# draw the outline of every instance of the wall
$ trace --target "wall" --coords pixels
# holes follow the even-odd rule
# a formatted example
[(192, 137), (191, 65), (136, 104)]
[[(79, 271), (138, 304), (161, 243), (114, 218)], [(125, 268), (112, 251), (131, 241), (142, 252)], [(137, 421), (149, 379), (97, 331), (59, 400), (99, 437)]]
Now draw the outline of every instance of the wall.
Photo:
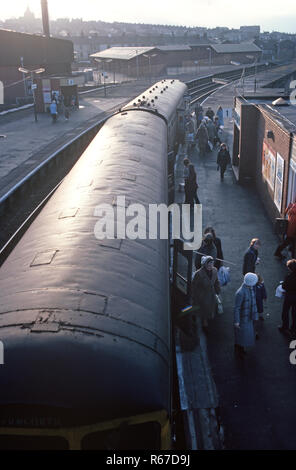
[[(290, 133), (277, 124), (268, 113), (259, 107), (260, 111), (259, 114), (257, 140), (257, 160), (256, 185), (261, 198), (270, 217), (274, 219), (277, 217), (283, 216), (286, 205), (288, 186), (289, 157), (290, 155)], [(274, 189), (272, 189), (262, 174), (262, 165), (263, 143), (265, 143), (275, 157), (275, 164), (277, 160), (277, 152), (284, 160), (284, 173), (281, 211), (278, 210), (274, 202)], [(273, 138), (267, 137), (268, 130), (273, 132)]]

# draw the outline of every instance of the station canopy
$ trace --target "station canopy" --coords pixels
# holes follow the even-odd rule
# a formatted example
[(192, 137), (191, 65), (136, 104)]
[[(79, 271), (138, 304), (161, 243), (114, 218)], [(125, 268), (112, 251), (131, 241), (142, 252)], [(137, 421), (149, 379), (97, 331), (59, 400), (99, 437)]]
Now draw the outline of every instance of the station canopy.
[(156, 49), (155, 47), (113, 47), (103, 51), (92, 54), (89, 56), (95, 59), (111, 59), (126, 60), (130, 60), (136, 57)]

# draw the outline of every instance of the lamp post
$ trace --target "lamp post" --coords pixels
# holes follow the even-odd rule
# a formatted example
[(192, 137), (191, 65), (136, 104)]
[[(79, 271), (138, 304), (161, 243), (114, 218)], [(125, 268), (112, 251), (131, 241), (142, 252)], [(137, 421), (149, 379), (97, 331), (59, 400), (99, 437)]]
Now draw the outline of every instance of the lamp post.
[[(196, 66), (196, 73), (198, 73), (198, 67), (199, 61), (197, 60), (195, 60), (194, 63)], [(199, 70), (200, 72), (200, 68), (199, 66)]]
[(136, 48), (136, 68), (137, 78), (137, 82), (139, 79), (139, 60), (138, 51)]
[[(104, 92), (104, 97), (106, 97), (106, 84), (105, 75), (104, 66), (103, 67), (103, 71), (101, 71), (101, 73), (103, 77), (104, 81), (103, 80)], [(103, 60), (96, 58), (95, 57), (95, 61), (98, 62), (102, 62), (104, 64), (104, 60)]]
[(36, 105), (35, 88), (38, 86), (33, 83), (34, 81), (34, 74), (39, 74), (44, 72), (46, 70), (43, 68), (39, 68), (34, 70), (30, 70), (23, 67), (19, 67), (18, 70), (23, 73), (26, 74), (30, 74), (32, 82), (33, 101), (34, 103), (34, 112), (35, 122), (37, 122), (37, 116)]
[(211, 48), (208, 47), (207, 49), (209, 52), (209, 62), (210, 70), (212, 70), (212, 52)]

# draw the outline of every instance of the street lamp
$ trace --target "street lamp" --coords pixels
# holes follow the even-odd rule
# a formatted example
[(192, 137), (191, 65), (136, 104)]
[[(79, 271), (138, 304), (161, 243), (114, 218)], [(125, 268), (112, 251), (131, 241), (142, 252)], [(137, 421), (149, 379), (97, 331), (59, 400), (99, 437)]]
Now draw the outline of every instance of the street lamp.
[(32, 82), (33, 101), (34, 103), (34, 112), (35, 122), (37, 122), (37, 116), (36, 105), (35, 88), (38, 86), (33, 83), (34, 81), (34, 74), (39, 74), (44, 72), (46, 70), (43, 68), (39, 68), (34, 70), (30, 70), (23, 67), (19, 67), (18, 70), (23, 73), (26, 74), (30, 74)]
[[(104, 97), (106, 97), (106, 75), (104, 69), (104, 65), (103, 66), (103, 71), (101, 72), (103, 76), (104, 80), (103, 84), (104, 86)], [(104, 64), (105, 60), (101, 59), (95, 58), (95, 61), (98, 62), (102, 62)], [(108, 59), (108, 60), (105, 61), (107, 62), (113, 61), (112, 60), (112, 59)]]
[(210, 69), (212, 69), (212, 52), (211, 48), (208, 47), (207, 49), (209, 52), (209, 61)]
[(157, 56), (157, 54), (143, 54), (144, 57), (148, 58), (149, 64), (149, 77), (151, 83), (152, 80), (151, 65), (151, 58)]

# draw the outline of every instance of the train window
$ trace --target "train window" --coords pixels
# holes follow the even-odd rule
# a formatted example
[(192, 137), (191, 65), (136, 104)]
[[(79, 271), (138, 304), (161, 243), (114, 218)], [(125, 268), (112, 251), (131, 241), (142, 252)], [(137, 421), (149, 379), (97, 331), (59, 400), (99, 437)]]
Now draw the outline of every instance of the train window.
[(6, 435), (0, 435), (0, 450), (68, 450), (69, 448), (67, 440), (61, 437), (51, 436), (38, 436)]
[(157, 450), (161, 449), (161, 427), (159, 423), (155, 422), (149, 422), (133, 425), (122, 425), (121, 427), (104, 431), (92, 433), (84, 437), (82, 441), (81, 448), (83, 450), (153, 450)]

